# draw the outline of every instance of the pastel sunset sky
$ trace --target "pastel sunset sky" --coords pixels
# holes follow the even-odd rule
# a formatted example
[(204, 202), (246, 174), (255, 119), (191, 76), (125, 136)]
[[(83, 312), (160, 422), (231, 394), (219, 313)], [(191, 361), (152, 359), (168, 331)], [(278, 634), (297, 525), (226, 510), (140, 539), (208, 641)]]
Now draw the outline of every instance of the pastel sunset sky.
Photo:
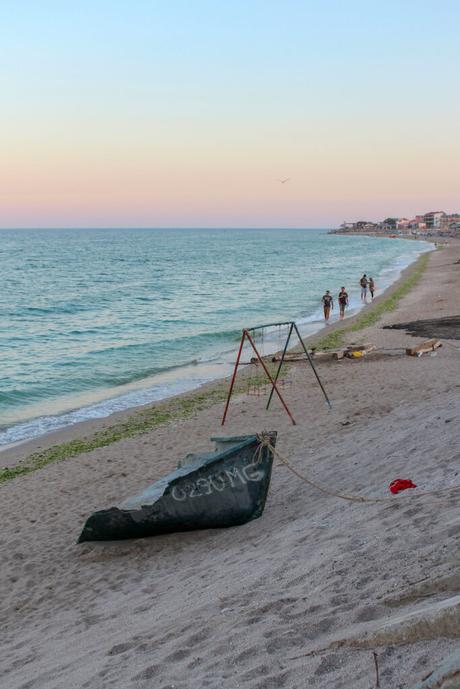
[[(460, 211), (460, 40), (460, 3), (456, 0), (219, 0), (53, 0), (2, 0), (0, 7), (1, 54), (0, 67), (0, 227), (116, 227), (120, 226), (327, 227), (348, 220), (412, 214), (432, 210)], [(277, 180), (290, 177), (285, 185)]]

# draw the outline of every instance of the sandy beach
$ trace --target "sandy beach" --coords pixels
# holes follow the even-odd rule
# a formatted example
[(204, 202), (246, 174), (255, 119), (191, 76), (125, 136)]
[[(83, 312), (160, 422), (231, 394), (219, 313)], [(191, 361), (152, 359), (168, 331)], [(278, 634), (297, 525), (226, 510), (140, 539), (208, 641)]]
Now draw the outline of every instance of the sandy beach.
[[(278, 430), (278, 450), (300, 472), (336, 493), (390, 499), (388, 484), (396, 477), (410, 478), (418, 486), (385, 503), (357, 503), (327, 495), (303, 483), (277, 460), (263, 517), (237, 528), (191, 532), (123, 542), (75, 544), (83, 523), (91, 511), (116, 504), (174, 468), (187, 451), (211, 450), (210, 436), (221, 433), (222, 401), (189, 416), (169, 421), (148, 432), (49, 465), (0, 484), (2, 653), (0, 661), (1, 687), (12, 689), (368, 689), (376, 684), (374, 656), (377, 652), (381, 689), (412, 689), (457, 647), (460, 634), (460, 514), (455, 486), (460, 486), (460, 332), (458, 326), (435, 352), (418, 357), (406, 356), (404, 349), (428, 338), (385, 326), (458, 315), (460, 240), (449, 240), (448, 246), (430, 254), (428, 266), (417, 286), (401, 299), (396, 310), (385, 312), (376, 325), (345, 335), (345, 343), (370, 342), (377, 346), (376, 352), (360, 359), (322, 362), (317, 367), (334, 407), (328, 412), (309, 367), (302, 363), (289, 364), (284, 391), (298, 424), (294, 427), (278, 403), (265, 412), (265, 398), (241, 394), (232, 401), (224, 435)], [(114, 424), (114, 417), (73, 427), (0, 453), (2, 466), (15, 466), (34, 451), (90, 434)]]

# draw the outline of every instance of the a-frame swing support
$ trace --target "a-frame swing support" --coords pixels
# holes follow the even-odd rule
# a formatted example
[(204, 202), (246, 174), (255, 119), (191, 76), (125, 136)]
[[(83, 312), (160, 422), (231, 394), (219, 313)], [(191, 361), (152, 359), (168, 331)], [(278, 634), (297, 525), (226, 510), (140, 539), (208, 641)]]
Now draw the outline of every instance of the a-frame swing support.
[[(221, 425), (223, 426), (225, 422), (239, 366), (245, 340), (247, 339), (272, 386), (266, 408), (268, 410), (274, 393), (276, 393), (283, 407), (295, 426), (296, 422), (277, 385), (278, 380), (293, 331), (295, 332), (302, 348), (312, 369), (325, 398), (327, 404), (331, 409), (331, 403), (320, 379), (311, 357), (303, 341), (296, 324), (294, 321), (277, 323), (271, 323), (256, 327), (243, 329), (239, 348), (228, 393)], [(250, 331), (258, 330), (270, 327), (279, 327), (281, 326), (289, 326), (289, 330), (280, 361), (276, 372), (274, 378), (271, 375), (251, 336)]]

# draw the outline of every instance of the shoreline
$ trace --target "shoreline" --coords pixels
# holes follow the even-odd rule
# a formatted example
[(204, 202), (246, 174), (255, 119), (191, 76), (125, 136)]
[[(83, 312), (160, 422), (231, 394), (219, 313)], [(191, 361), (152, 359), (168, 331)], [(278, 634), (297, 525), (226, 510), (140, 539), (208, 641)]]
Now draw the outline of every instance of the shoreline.
[(443, 234), (444, 235), (431, 234), (423, 235), (425, 234), (415, 235), (384, 232), (360, 231), (344, 231), (337, 229), (328, 231), (328, 234), (342, 236), (360, 237), (365, 236), (378, 238), (401, 239), (416, 241), (424, 241), (442, 245), (445, 243), (445, 240), (459, 240), (460, 238), (459, 233)]
[[(225, 399), (230, 373), (212, 380), (190, 390), (156, 401), (132, 407), (95, 419), (88, 419), (60, 428), (30, 439), (24, 439), (8, 445), (0, 446), (0, 463), (3, 469), (15, 467), (31, 458), (37, 458), (41, 467), (40, 455), (46, 454), (53, 448), (60, 448), (84, 440), (89, 449), (59, 456), (58, 460), (77, 455), (92, 448), (94, 437), (97, 446), (97, 437), (114, 431), (114, 441), (103, 443), (108, 445), (118, 440), (117, 429), (121, 426), (136, 426), (150, 410), (160, 417), (165, 414), (168, 418), (164, 423), (172, 420), (169, 416), (171, 408), (177, 413), (176, 406), (194, 407), (194, 401), (199, 401), (198, 408), (205, 399), (220, 401)], [(355, 314), (333, 322), (328, 325), (323, 324), (316, 332), (302, 338), (308, 347), (317, 347), (324, 340), (345, 329), (353, 328), (364, 314), (370, 314), (386, 299), (392, 296), (416, 270), (424, 260), (428, 263), (433, 251), (424, 251), (399, 273), (399, 277), (370, 302), (362, 306)], [(244, 380), (249, 371), (240, 370), (239, 375), (240, 380)], [(0, 468), (0, 481), (5, 480)], [(146, 432), (151, 429), (147, 427)]]
[[(137, 410), (162, 403), (180, 396), (191, 394), (231, 375), (233, 362), (225, 352), (219, 358), (224, 359), (218, 364), (213, 361), (185, 365), (172, 368), (188, 373), (184, 378), (176, 377), (169, 370), (158, 374), (149, 385), (146, 380), (128, 384), (122, 391), (115, 394), (96, 394), (93, 402), (73, 406), (73, 400), (78, 400), (78, 395), (71, 396), (67, 407), (61, 412), (46, 412), (8, 424), (3, 430), (4, 434), (19, 429), (17, 435), (21, 435), (21, 429), (25, 426), (25, 434), (30, 423), (33, 428), (38, 427), (39, 432), (28, 437), (15, 439), (0, 445), (0, 455), (30, 442), (37, 441), (39, 447), (41, 440), (72, 428), (79, 428), (82, 424), (102, 422), (106, 419), (117, 419), (120, 414), (131, 414)], [(320, 317), (316, 320), (303, 322), (301, 318), (297, 323), (304, 340), (308, 341), (323, 332), (329, 332), (338, 327), (339, 321), (334, 319), (327, 327)], [(416, 262), (417, 258), (402, 270), (395, 267), (394, 271), (399, 276), (384, 289), (374, 301), (378, 299), (396, 284), (409, 266)], [(363, 305), (358, 303), (349, 309), (356, 312), (345, 318), (348, 323), (370, 305)], [(169, 392), (161, 393), (160, 388), (165, 385), (170, 386)], [(276, 352), (276, 343), (272, 343), (272, 349), (267, 354)], [(45, 421), (45, 429), (40, 429), (40, 419)], [(98, 406), (103, 407), (109, 405), (107, 410), (98, 411)], [(126, 403), (131, 395), (137, 396), (137, 400), (133, 399)], [(118, 400), (124, 400), (118, 405)], [(147, 398), (144, 402), (142, 396)]]
[[(265, 408), (266, 397), (242, 394), (233, 399), (225, 429), (220, 427), (227, 384), (218, 391), (176, 400), (160, 424), (141, 429), (143, 434), (120, 435), (115, 443), (88, 448), (78, 456), (68, 455), (65, 464), (45, 462), (41, 468), (1, 485), (2, 557), (0, 564), (0, 614), (4, 623), (5, 648), (0, 671), (8, 688), (150, 689), (154, 687), (241, 689), (293, 689), (310, 683), (314, 689), (369, 689), (375, 649), (384, 686), (414, 687), (458, 647), (459, 614), (458, 603), (460, 454), (459, 396), (460, 330), (457, 293), (460, 286), (460, 242), (426, 256), (427, 266), (416, 287), (399, 295), (396, 309), (383, 311), (377, 324), (366, 316), (379, 308), (364, 310), (357, 317), (360, 331), (346, 330), (345, 345), (355, 338), (375, 344), (379, 350), (361, 358), (318, 362), (318, 371), (333, 406), (328, 410), (308, 365), (287, 364), (284, 395), (298, 424), (294, 426), (280, 404)], [(278, 431), (277, 450), (300, 475), (327, 489), (327, 494), (301, 480), (282, 461), (274, 462), (266, 508), (261, 518), (237, 527), (168, 534), (152, 538), (75, 544), (84, 522), (93, 511), (114, 506), (172, 471), (187, 453), (211, 451), (210, 435), (252, 435), (264, 429)], [(457, 323), (439, 349), (421, 357), (406, 355), (405, 349), (429, 337), (438, 337), (444, 317)], [(392, 497), (388, 486), (397, 477), (411, 479), (417, 487)], [(404, 324), (422, 320), (431, 323), (432, 335), (413, 336)], [(337, 494), (370, 499), (366, 504), (340, 499)], [(152, 420), (153, 411), (135, 414), (139, 422)], [(379, 304), (395, 306), (390, 295)]]

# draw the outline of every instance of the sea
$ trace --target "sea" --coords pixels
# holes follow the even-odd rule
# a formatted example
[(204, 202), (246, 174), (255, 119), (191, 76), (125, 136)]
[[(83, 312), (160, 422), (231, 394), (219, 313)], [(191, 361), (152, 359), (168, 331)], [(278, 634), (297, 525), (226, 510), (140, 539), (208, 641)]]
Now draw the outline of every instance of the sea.
[[(420, 253), (433, 248), (427, 242), (385, 238), (334, 235), (323, 229), (132, 229), (72, 229), (0, 230), (0, 446), (8, 446), (84, 420), (99, 418), (199, 387), (205, 383), (230, 374), (243, 328), (294, 319), (305, 336), (323, 327), (321, 298), (327, 288), (335, 297), (343, 285), (350, 295), (349, 316), (360, 310), (359, 279), (363, 273), (374, 278), (380, 295)], [(283, 347), (286, 327), (269, 327), (259, 331), (258, 345), (264, 355)]]

